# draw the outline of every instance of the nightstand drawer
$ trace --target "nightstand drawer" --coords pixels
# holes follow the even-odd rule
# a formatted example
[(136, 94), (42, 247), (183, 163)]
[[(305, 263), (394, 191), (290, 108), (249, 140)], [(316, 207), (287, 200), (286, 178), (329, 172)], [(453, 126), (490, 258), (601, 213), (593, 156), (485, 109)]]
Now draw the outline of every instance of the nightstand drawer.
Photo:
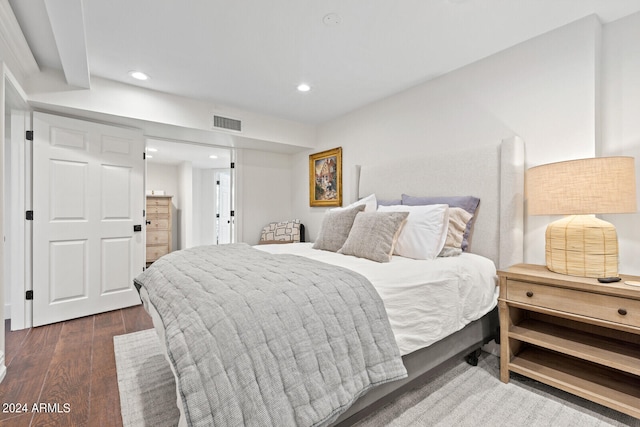
[(513, 280), (508, 280), (507, 297), (510, 301), (514, 301), (564, 312), (637, 327), (640, 323), (640, 300), (635, 300), (557, 287), (530, 283)]

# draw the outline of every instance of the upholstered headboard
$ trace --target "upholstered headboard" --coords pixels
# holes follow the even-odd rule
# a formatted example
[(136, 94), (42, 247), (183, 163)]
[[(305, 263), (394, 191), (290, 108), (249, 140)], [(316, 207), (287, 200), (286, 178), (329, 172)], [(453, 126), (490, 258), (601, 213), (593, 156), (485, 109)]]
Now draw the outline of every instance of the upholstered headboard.
[(356, 180), (358, 199), (374, 193), (378, 199), (399, 199), (402, 193), (414, 196), (463, 196), (472, 195), (481, 199), (478, 209), (470, 242), (470, 251), (492, 259), (498, 268), (505, 268), (513, 264), (523, 262), (524, 202), (524, 143), (520, 138), (514, 137), (503, 141), (499, 146), (477, 147), (461, 151), (435, 154), (431, 156), (411, 158), (404, 161), (373, 165), (359, 166)]

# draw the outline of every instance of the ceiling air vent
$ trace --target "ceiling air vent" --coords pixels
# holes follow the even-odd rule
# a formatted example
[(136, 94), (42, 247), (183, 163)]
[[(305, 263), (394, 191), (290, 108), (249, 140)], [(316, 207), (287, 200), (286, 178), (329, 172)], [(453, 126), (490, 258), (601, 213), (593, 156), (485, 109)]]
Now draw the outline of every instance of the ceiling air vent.
[(229, 118), (220, 116), (214, 115), (214, 127), (219, 128), (236, 131), (241, 131), (241, 121), (239, 120)]

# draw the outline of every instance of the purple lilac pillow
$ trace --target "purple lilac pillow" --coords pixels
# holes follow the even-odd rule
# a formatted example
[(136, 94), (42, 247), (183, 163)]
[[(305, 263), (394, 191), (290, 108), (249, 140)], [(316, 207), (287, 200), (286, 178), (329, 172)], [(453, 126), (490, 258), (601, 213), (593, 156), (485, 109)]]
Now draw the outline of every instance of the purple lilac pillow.
[(379, 199), (377, 201), (377, 206), (395, 206), (403, 204), (401, 199), (387, 199), (389, 200), (381, 199), (383, 200)]
[(461, 249), (464, 251), (468, 251), (469, 242), (469, 238), (475, 217), (475, 212), (477, 209), (480, 202), (479, 198), (472, 196), (445, 196), (419, 197), (402, 194), (402, 204), (412, 206), (439, 204), (446, 204), (452, 207), (458, 207), (463, 209), (472, 215), (471, 219), (467, 223), (463, 238)]

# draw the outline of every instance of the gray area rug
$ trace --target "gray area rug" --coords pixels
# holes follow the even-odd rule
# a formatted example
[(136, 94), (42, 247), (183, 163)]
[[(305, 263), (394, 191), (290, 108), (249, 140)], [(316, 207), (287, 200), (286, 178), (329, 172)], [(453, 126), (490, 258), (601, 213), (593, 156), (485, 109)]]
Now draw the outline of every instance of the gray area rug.
[[(380, 409), (358, 423), (357, 427), (380, 426), (406, 427), (411, 426), (493, 426), (528, 427), (547, 426), (551, 427), (572, 426), (588, 427), (619, 426), (640, 427), (640, 420), (628, 416), (520, 376), (513, 376), (509, 384), (502, 384), (499, 379), (499, 359), (492, 354), (482, 353), (478, 367), (473, 367), (462, 361), (429, 383), (404, 394), (390, 404)], [(165, 358), (154, 330), (148, 330), (114, 337), (118, 381), (124, 427), (156, 426), (177, 426), (179, 415), (176, 405), (175, 385), (171, 370)]]
[(178, 425), (179, 413), (176, 402), (175, 381), (169, 363), (164, 357), (157, 333), (152, 329), (142, 331), (114, 337), (114, 345), (118, 384), (120, 396), (121, 410), (124, 427), (174, 427)]

